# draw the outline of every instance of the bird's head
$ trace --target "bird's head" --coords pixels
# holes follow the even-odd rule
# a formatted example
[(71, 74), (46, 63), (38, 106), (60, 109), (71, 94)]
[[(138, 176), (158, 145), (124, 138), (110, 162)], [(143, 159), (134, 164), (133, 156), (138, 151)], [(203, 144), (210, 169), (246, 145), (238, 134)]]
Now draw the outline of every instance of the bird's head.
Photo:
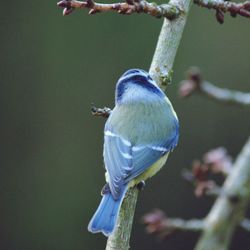
[(118, 81), (116, 87), (116, 103), (120, 104), (124, 103), (139, 102), (144, 102), (153, 100), (156, 98), (163, 98), (166, 96), (151, 77), (148, 72), (145, 71), (140, 69), (130, 69), (123, 74)]

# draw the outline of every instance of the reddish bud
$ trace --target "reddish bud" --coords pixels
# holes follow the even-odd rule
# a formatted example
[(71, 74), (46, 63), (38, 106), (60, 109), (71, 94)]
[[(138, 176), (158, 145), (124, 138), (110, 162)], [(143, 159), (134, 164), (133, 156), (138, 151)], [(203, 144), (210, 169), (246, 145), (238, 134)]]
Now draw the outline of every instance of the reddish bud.
[(70, 7), (70, 2), (66, 0), (64, 0), (57, 3), (58, 8), (59, 7), (66, 8)]
[(156, 209), (150, 213), (147, 214), (143, 216), (142, 220), (145, 225), (146, 223), (146, 229), (148, 233), (158, 233), (162, 231), (163, 227), (163, 222), (166, 220), (166, 216), (164, 212), (158, 209)]
[(243, 9), (239, 9), (238, 14), (245, 17), (250, 17), (250, 12), (247, 10)]
[(71, 14), (74, 10), (75, 9), (71, 7), (69, 8), (64, 8), (63, 13), (64, 16)]
[(195, 195), (196, 197), (200, 197), (207, 193), (208, 191), (213, 189), (213, 187), (214, 189), (216, 185), (215, 185), (214, 181), (209, 180), (207, 181), (198, 182), (195, 189)]
[(187, 73), (187, 78), (193, 81), (198, 85), (202, 82), (202, 78), (200, 70), (198, 67), (192, 67), (187, 71), (186, 75)]
[(179, 96), (183, 98), (186, 97), (190, 96), (197, 88), (197, 86), (193, 81), (187, 80), (185, 80), (181, 82), (180, 85), (178, 92)]
[(243, 8), (250, 11), (250, 2), (245, 3), (243, 6), (245, 7)]
[(87, 2), (86, 7), (90, 8), (94, 7), (95, 4), (93, 0), (87, 0), (86, 2), (86, 4)]
[(213, 150), (212, 150), (207, 153), (203, 156), (203, 159), (204, 163), (210, 166), (212, 172), (216, 174), (221, 173), (226, 174), (231, 171), (232, 165), (232, 160), (231, 156), (229, 156), (227, 151), (225, 148), (221, 147), (218, 148)]
[(222, 24), (224, 23), (224, 15), (222, 11), (220, 10), (216, 10), (216, 18), (219, 23)]
[(201, 181), (206, 181), (208, 179), (209, 171), (209, 167), (207, 165), (203, 164), (198, 160), (195, 160), (192, 165), (192, 172), (195, 179), (200, 182)]
[(99, 12), (98, 10), (92, 9), (89, 11), (90, 16), (91, 15), (93, 15)]

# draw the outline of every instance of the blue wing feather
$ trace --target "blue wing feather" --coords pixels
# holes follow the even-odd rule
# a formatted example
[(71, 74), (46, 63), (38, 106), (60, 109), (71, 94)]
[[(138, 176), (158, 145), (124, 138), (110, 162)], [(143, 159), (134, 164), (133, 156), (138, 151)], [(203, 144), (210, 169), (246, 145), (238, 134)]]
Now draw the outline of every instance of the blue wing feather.
[(131, 171), (132, 167), (131, 147), (131, 143), (126, 143), (126, 141), (119, 136), (114, 134), (109, 130), (107, 130), (111, 133), (105, 135), (104, 140), (104, 158), (105, 166), (107, 170), (109, 177), (109, 183), (112, 194), (114, 199), (118, 199), (120, 195), (121, 188), (124, 184), (124, 181)]
[(170, 151), (177, 145), (178, 139), (178, 121), (176, 121), (175, 128), (172, 133), (168, 135), (168, 138), (165, 138), (160, 141), (146, 145), (133, 145), (127, 140), (123, 138), (118, 134), (117, 135), (110, 125), (105, 126), (104, 149), (104, 158), (105, 166), (109, 176), (109, 185), (114, 199), (118, 199), (120, 195), (123, 186), (131, 180), (141, 174), (164, 154)]

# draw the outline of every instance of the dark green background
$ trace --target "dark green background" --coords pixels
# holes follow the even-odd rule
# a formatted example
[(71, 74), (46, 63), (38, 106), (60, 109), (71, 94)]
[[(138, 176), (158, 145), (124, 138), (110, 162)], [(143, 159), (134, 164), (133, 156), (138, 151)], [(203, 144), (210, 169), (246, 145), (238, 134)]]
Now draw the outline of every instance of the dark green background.
[[(71, 16), (63, 17), (55, 1), (13, 1), (1, 1), (0, 16), (0, 68), (1, 148), (0, 183), (0, 250), (93, 250), (104, 249), (106, 239), (101, 235), (93, 235), (87, 232), (86, 227), (100, 200), (99, 192), (104, 182), (102, 162), (103, 127), (105, 121), (101, 118), (93, 118), (90, 113), (91, 101), (98, 106), (113, 107), (115, 83), (120, 75), (127, 69), (136, 67), (148, 69), (152, 58), (162, 21), (145, 15), (122, 16), (112, 13), (89, 16), (86, 11), (77, 11)], [(177, 96), (178, 82), (183, 79), (185, 70), (193, 64), (201, 67), (206, 78), (221, 86), (249, 91), (250, 55), (250, 21), (241, 17), (234, 19), (227, 15), (224, 25), (219, 25), (214, 18), (214, 12), (193, 6), (175, 62), (173, 84), (168, 87), (168, 94), (178, 114), (181, 125), (181, 133), (179, 146), (171, 156), (164, 170), (149, 182), (139, 197), (131, 240), (131, 249), (143, 250), (156, 249), (191, 250), (198, 236), (191, 233), (183, 233), (175, 235), (166, 241), (158, 242), (155, 237), (146, 235), (140, 219), (143, 214), (157, 207), (162, 208), (169, 216), (186, 218), (201, 217), (205, 216), (213, 201), (209, 199), (195, 199), (192, 189), (180, 176), (181, 169), (189, 167), (193, 159), (199, 157), (208, 150), (224, 144), (233, 156), (237, 155), (249, 135), (250, 109), (221, 105), (199, 96), (193, 97), (188, 100), (180, 100)], [(239, 231), (234, 241), (233, 248), (238, 250), (249, 249), (250, 239), (249, 234)]]

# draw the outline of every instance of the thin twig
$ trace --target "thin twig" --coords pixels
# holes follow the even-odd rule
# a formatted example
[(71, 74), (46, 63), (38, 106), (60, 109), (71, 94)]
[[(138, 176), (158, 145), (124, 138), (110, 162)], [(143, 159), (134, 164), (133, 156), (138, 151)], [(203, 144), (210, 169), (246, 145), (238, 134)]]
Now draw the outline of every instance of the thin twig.
[(216, 11), (216, 18), (218, 22), (222, 24), (224, 21), (224, 13), (229, 12), (233, 18), (237, 16), (237, 14), (242, 16), (245, 17), (250, 18), (250, 1), (248, 1), (241, 3), (236, 3), (228, 1), (220, 0), (194, 0), (194, 3), (198, 5), (199, 6), (204, 7), (210, 9), (215, 9)]
[[(167, 217), (165, 213), (162, 210), (156, 209), (151, 212), (143, 216), (142, 221), (146, 228), (147, 233), (152, 234), (154, 234), (160, 237), (160, 238), (164, 238), (174, 233), (182, 231), (183, 232), (199, 232), (203, 231), (206, 227), (206, 224), (205, 219), (192, 219), (186, 220), (179, 218), (171, 218)], [(248, 232), (250, 231), (250, 220), (246, 218), (241, 221), (239, 225), (240, 227)], [(208, 248), (203, 248), (206, 249), (210, 249)]]
[(92, 115), (95, 116), (100, 116), (106, 118), (108, 118), (110, 115), (112, 111), (110, 108), (106, 107), (102, 108), (98, 108), (93, 105), (92, 104), (91, 111)]
[(165, 17), (172, 20), (181, 14), (181, 9), (176, 5), (170, 4), (172, 3), (158, 5), (155, 3), (150, 3), (146, 1), (142, 0), (128, 0), (123, 3), (113, 3), (111, 4), (97, 3), (92, 0), (83, 1), (69, 0), (63, 0), (57, 3), (58, 6), (64, 8), (63, 15), (68, 15), (76, 9), (89, 9), (89, 14), (93, 15), (94, 14), (104, 12), (116, 12), (120, 14), (124, 14), (129, 15), (135, 13), (145, 13), (158, 18)]
[(194, 232), (203, 230), (204, 226), (204, 221), (199, 219), (184, 220), (179, 218), (168, 218), (162, 210), (156, 209), (151, 212), (147, 214), (144, 215), (142, 219), (143, 224), (145, 224), (147, 233), (152, 234), (156, 234), (162, 238), (167, 236), (178, 231), (194, 231)]
[(198, 93), (203, 94), (217, 101), (230, 104), (234, 104), (243, 106), (250, 105), (250, 93), (246, 93), (238, 91), (220, 88), (207, 81), (203, 80), (200, 71), (196, 68), (192, 68), (188, 71), (187, 75), (187, 79), (181, 82), (179, 90), (179, 95), (182, 97), (187, 97), (193, 94), (194, 93)]

